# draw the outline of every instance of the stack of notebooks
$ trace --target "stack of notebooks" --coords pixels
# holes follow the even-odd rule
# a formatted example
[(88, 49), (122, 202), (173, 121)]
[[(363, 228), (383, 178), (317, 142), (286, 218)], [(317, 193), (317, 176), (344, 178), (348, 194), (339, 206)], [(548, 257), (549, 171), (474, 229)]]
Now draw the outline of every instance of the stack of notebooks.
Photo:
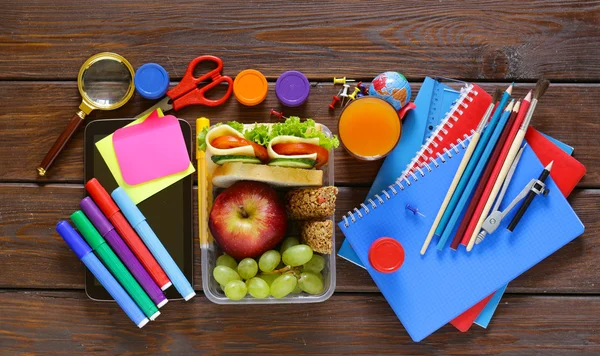
[[(338, 225), (347, 238), (339, 251), (340, 256), (367, 269), (413, 340), (420, 341), (447, 323), (451, 323), (461, 331), (467, 331), (473, 323), (487, 327), (508, 283), (567, 243), (583, 233), (584, 227), (565, 199), (585, 173), (585, 168), (571, 156), (572, 148), (529, 127), (525, 138), (527, 143), (500, 207), (502, 211), (532, 178), (536, 178), (547, 164), (554, 160), (554, 167), (546, 183), (549, 192), (546, 197), (535, 199), (514, 233), (507, 232), (506, 226), (513, 214), (509, 215), (492, 235), (469, 253), (464, 248), (454, 251), (448, 248), (440, 251), (432, 247), (424, 256), (419, 253), (455, 175), (471, 135), (491, 102), (491, 96), (477, 85), (465, 83), (462, 89), (456, 91), (438, 80), (426, 78), (415, 100), (416, 108), (408, 113), (403, 124), (403, 135), (397, 147), (385, 160), (364, 204), (348, 213)], [(404, 263), (397, 271), (390, 273), (377, 272), (369, 263), (369, 250), (372, 243), (381, 237), (391, 237), (402, 245), (405, 255)], [(418, 215), (407, 209), (407, 205), (417, 208), (424, 216)], [(424, 161), (428, 163), (427, 169), (419, 169)]]

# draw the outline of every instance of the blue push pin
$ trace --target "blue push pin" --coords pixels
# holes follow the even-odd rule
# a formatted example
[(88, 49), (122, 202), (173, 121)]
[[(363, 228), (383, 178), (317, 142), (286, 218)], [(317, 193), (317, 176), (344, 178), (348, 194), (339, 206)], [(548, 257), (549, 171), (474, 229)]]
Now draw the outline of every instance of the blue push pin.
[(407, 204), (406, 207), (406, 209), (410, 211), (415, 215), (417, 215), (417, 214), (423, 217), (425, 217), (425, 215), (420, 212), (418, 208), (414, 207), (410, 206), (412, 205)]
[(144, 98), (153, 100), (161, 98), (165, 95), (168, 89), (170, 80), (167, 71), (161, 66), (155, 63), (147, 63), (138, 68), (134, 77), (134, 82), (137, 92)]

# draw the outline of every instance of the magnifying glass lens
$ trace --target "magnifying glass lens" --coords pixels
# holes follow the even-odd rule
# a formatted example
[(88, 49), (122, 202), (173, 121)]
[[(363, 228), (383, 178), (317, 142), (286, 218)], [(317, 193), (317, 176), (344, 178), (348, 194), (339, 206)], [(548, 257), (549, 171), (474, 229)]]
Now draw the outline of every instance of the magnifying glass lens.
[(133, 79), (130, 71), (125, 64), (114, 59), (109, 58), (100, 60), (94, 63), (86, 69), (82, 76), (83, 93), (92, 101), (92, 104), (102, 107), (107, 107), (122, 101), (128, 93), (130, 87)]

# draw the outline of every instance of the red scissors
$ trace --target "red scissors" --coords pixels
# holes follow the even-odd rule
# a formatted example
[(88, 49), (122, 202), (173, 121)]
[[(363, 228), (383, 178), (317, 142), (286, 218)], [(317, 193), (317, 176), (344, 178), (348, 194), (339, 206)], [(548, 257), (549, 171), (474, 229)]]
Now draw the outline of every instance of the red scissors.
[[(189, 63), (185, 74), (180, 83), (175, 87), (167, 92), (166, 96), (154, 106), (135, 117), (138, 118), (143, 117), (159, 108), (164, 112), (168, 111), (172, 109), (177, 110), (190, 105), (218, 106), (225, 102), (231, 95), (233, 87), (233, 82), (230, 77), (221, 75), (223, 64), (222, 60), (216, 56), (204, 55), (196, 58)], [(219, 99), (213, 100), (205, 98), (205, 93), (213, 88), (223, 82), (227, 82), (228, 86), (227, 91), (224, 96)], [(216, 63), (217, 67), (198, 78), (194, 77), (194, 71), (198, 64), (204, 61)], [(200, 83), (210, 81), (208, 84), (200, 87)]]

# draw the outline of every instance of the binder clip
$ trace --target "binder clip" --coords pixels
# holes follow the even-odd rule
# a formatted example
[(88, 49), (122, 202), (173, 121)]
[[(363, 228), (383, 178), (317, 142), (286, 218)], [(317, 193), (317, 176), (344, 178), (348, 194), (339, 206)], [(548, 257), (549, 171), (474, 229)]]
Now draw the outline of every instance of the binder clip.
[(355, 80), (350, 79), (346, 79), (345, 75), (344, 77), (339, 78), (335, 77), (333, 79), (333, 83), (336, 84), (341, 84), (345, 85), (348, 82), (354, 82)]
[(279, 112), (274, 110), (275, 109), (271, 109), (270, 111), (270, 115), (277, 117), (280, 119), (286, 119), (289, 117), (283, 116), (283, 112)]

